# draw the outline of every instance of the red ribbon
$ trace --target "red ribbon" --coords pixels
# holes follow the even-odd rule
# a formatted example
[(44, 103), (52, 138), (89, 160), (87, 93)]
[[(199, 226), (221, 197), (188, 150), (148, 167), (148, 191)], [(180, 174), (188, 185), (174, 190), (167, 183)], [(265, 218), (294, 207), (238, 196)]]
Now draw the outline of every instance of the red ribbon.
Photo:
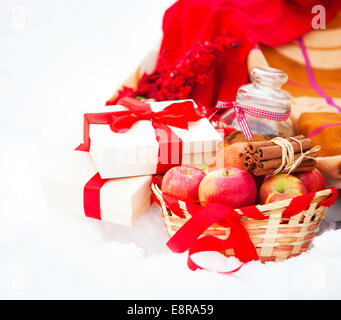
[[(195, 206), (193, 204), (187, 208), (192, 216), (173, 236), (167, 243), (167, 246), (174, 252), (180, 253), (185, 252), (188, 248), (188, 267), (192, 270), (205, 269), (198, 265), (192, 260), (191, 256), (195, 253), (206, 251), (216, 251), (221, 252), (229, 249), (233, 249), (236, 257), (240, 260), (242, 264), (250, 261), (259, 259), (255, 248), (249, 237), (248, 232), (240, 222), (242, 215), (238, 214), (235, 210), (230, 207), (218, 204), (210, 204), (205, 207), (199, 205)], [(228, 238), (224, 240), (211, 236), (199, 237), (208, 227), (217, 222), (219, 222), (225, 226), (230, 228), (230, 234)], [(239, 270), (242, 265), (234, 270), (222, 273), (230, 273)]]
[(124, 106), (130, 110), (115, 112), (111, 126), (111, 129), (116, 132), (124, 132), (131, 128), (134, 123), (140, 120), (150, 120), (154, 123), (160, 124), (161, 123), (168, 126), (172, 126), (188, 130), (188, 124), (192, 121), (197, 121), (202, 118), (195, 109), (192, 101), (177, 102), (169, 105), (159, 112), (152, 111), (149, 103), (143, 102), (129, 97), (125, 97), (119, 100), (118, 104)]
[[(85, 185), (83, 189), (83, 207), (85, 216), (91, 218), (101, 220), (100, 197), (100, 191), (102, 187), (109, 179), (102, 179), (97, 171), (96, 173)], [(87, 148), (86, 148), (85, 144), (80, 144), (75, 150), (79, 151), (88, 152)]]
[(90, 150), (90, 142), (89, 130), (90, 124), (100, 124), (109, 125), (112, 131), (119, 133), (124, 133), (130, 129), (136, 121), (145, 120), (150, 120), (155, 131), (156, 139), (159, 145), (158, 158), (158, 162), (156, 170), (156, 174), (164, 173), (174, 166), (181, 164), (182, 154), (182, 141), (168, 126), (172, 126), (184, 129), (188, 129), (189, 122), (197, 121), (203, 117), (195, 109), (192, 101), (176, 102), (168, 106), (159, 112), (153, 112), (149, 104), (129, 97), (123, 97), (118, 103), (128, 109), (124, 111), (109, 112), (103, 113), (88, 113), (84, 115), (84, 130), (83, 128), (84, 142), (82, 148), (85, 152)]
[(292, 199), (290, 203), (285, 209), (282, 213), (282, 218), (290, 218), (303, 211), (307, 209), (314, 198), (316, 193), (312, 191), (312, 193), (305, 194), (301, 196), (298, 196)]
[[(210, 204), (204, 207), (200, 205), (190, 202), (185, 204), (188, 211), (192, 216), (173, 236), (166, 244), (173, 252), (180, 253), (184, 252), (188, 249), (188, 267), (192, 270), (201, 269), (205, 269), (194, 262), (191, 257), (194, 253), (206, 251), (216, 251), (221, 252), (229, 249), (233, 249), (236, 257), (241, 261), (241, 265), (233, 270), (225, 272), (218, 272), (224, 274), (229, 274), (237, 271), (246, 263), (253, 260), (259, 260), (255, 247), (250, 239), (247, 231), (240, 222), (242, 215), (238, 213), (232, 208), (218, 204)], [(288, 219), (306, 209), (314, 198), (316, 193), (310, 193), (303, 196), (293, 198), (289, 205), (281, 216)], [(205, 230), (214, 223), (216, 223), (230, 228), (230, 234), (228, 238), (224, 240), (211, 236), (206, 236), (200, 237)], [(239, 209), (243, 215), (253, 219), (259, 220), (268, 219), (268, 217), (264, 216), (256, 206), (250, 206)], [(331, 194), (324, 200), (318, 203), (318, 205), (329, 207), (333, 204), (337, 197), (339, 191), (335, 188), (330, 188)], [(177, 215), (178, 208), (174, 201), (170, 201), (171, 196), (162, 194), (166, 203), (171, 205), (172, 212)]]
[(100, 190), (105, 183), (106, 183), (108, 179), (102, 179), (99, 174), (100, 173), (96, 173), (86, 184), (83, 190), (83, 203), (85, 216), (96, 219), (101, 220), (100, 205)]
[(330, 190), (332, 191), (331, 195), (322, 201), (321, 201), (317, 204), (320, 206), (330, 207), (336, 200), (338, 196), (338, 189), (334, 187), (331, 187)]
[[(172, 167), (181, 163), (182, 155), (182, 141), (168, 126), (173, 126), (184, 129), (188, 129), (189, 122), (193, 121), (197, 121), (203, 117), (197, 113), (192, 101), (177, 102), (170, 105), (159, 112), (152, 111), (150, 104), (126, 97), (121, 99), (118, 103), (129, 110), (122, 111), (99, 113), (90, 113), (84, 114), (83, 143), (75, 150), (89, 152), (91, 142), (89, 132), (90, 124), (94, 124), (109, 125), (112, 131), (119, 133), (124, 133), (132, 127), (135, 122), (142, 120), (151, 120), (159, 146), (158, 157), (158, 161), (156, 173), (164, 173)], [(108, 179), (102, 179), (97, 172), (86, 184), (83, 192), (84, 198), (83, 202), (85, 215), (92, 218), (101, 219), (100, 210), (100, 189)]]

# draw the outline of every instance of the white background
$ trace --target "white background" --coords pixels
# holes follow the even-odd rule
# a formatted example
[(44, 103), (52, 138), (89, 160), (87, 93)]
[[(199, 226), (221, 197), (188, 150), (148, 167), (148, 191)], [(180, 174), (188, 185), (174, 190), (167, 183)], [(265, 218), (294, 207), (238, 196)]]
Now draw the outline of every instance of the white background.
[(105, 299), (308, 299), (341, 299), (341, 231), (327, 230), (314, 240), (313, 247), (308, 253), (281, 263), (250, 263), (231, 277), (203, 271), (191, 272), (186, 267), (186, 254), (176, 255), (166, 248), (167, 235), (158, 209), (154, 206), (131, 228), (70, 216), (66, 213), (46, 209), (40, 186), (41, 173), (64, 156), (82, 141), (82, 114), (102, 107), (118, 86), (135, 68), (139, 62), (161, 35), (161, 23), (163, 12), (174, 1), (166, 0), (84, 1), (0, 0), (0, 135), (1, 139), (0, 212), (0, 299), (100, 298)]

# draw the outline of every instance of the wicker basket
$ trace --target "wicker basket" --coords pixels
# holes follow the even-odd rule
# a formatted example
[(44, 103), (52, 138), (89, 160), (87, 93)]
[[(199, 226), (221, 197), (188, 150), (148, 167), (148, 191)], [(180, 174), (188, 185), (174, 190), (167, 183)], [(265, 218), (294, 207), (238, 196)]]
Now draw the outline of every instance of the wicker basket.
[[(262, 214), (270, 218), (263, 220), (255, 220), (242, 215), (241, 222), (246, 229), (261, 261), (263, 262), (284, 260), (298, 255), (307, 250), (312, 240), (319, 229), (319, 225), (325, 216), (327, 207), (325, 207), (317, 204), (325, 199), (332, 193), (331, 189), (326, 189), (316, 193), (313, 199), (307, 209), (289, 218), (282, 218), (282, 213), (290, 203), (291, 199), (256, 206)], [(169, 209), (163, 199), (161, 191), (157, 184), (152, 184), (151, 189), (158, 201), (162, 212), (162, 216), (170, 238), (190, 219), (191, 215), (187, 212), (185, 202), (178, 200), (179, 204), (186, 218), (180, 218)], [(229, 234), (229, 228), (216, 224), (212, 224), (202, 235), (213, 235), (221, 239), (226, 239)], [(223, 253), (227, 256), (234, 255), (233, 249), (229, 249)], [(240, 210), (236, 209), (239, 214), (242, 214)]]

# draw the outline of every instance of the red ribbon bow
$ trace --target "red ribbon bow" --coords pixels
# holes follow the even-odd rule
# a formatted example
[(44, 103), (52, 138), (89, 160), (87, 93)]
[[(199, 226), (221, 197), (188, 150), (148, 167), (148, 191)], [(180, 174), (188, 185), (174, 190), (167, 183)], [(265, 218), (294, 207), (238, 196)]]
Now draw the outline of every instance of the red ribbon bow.
[(152, 111), (150, 104), (127, 97), (125, 97), (119, 100), (118, 104), (124, 106), (130, 110), (115, 112), (112, 117), (113, 122), (109, 125), (113, 131), (123, 133), (130, 129), (138, 120), (151, 120), (154, 124), (157, 123), (184, 129), (188, 129), (188, 123), (191, 122), (197, 121), (202, 118), (194, 107), (193, 103), (191, 101), (187, 101), (174, 103), (168, 106), (161, 111), (157, 112)]

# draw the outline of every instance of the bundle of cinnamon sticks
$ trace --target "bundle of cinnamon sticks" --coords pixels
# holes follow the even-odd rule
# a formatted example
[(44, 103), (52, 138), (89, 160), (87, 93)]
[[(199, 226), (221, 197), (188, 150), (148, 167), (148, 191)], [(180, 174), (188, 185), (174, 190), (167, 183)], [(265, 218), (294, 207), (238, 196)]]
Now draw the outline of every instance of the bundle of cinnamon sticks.
[[(271, 141), (261, 141), (259, 142), (252, 142), (248, 143), (244, 150), (246, 150), (239, 155), (244, 159), (245, 167), (248, 171), (252, 171), (253, 174), (257, 176), (272, 174), (275, 170), (281, 166), (282, 162), (282, 148)], [(293, 138), (300, 141), (300, 143), (292, 139), (287, 138), (294, 150), (294, 160), (297, 160), (301, 156), (302, 152), (305, 152), (313, 147), (312, 140), (301, 135)], [(314, 170), (316, 163), (317, 152), (312, 152), (307, 159), (305, 159), (291, 172), (306, 172)]]
[[(282, 155), (283, 151), (282, 147), (269, 140), (270, 141), (246, 142), (239, 142), (224, 147), (216, 156), (210, 167), (211, 168), (231, 166), (238, 167), (248, 171), (256, 176), (269, 175), (273, 174), (282, 164)], [(293, 157), (295, 161), (305, 152), (313, 148), (312, 140), (302, 135), (292, 137), (295, 139), (287, 138), (286, 139), (292, 146), (294, 153)], [(317, 152), (312, 151), (309, 156), (305, 157), (302, 161), (292, 172), (306, 172), (314, 170), (316, 166), (316, 162)], [(300, 140), (298, 142), (294, 140)]]

